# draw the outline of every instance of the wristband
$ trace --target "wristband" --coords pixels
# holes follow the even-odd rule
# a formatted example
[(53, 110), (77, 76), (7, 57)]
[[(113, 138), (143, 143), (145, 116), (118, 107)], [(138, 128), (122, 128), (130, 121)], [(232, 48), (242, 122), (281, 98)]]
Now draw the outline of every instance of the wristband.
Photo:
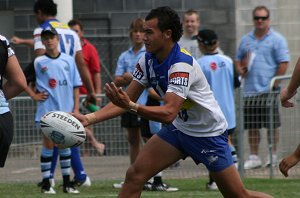
[(86, 114), (85, 116), (87, 119), (89, 123), (89, 124), (93, 124), (97, 122), (97, 119), (95, 113), (89, 113), (91, 114)]
[(133, 113), (137, 113), (139, 106), (138, 104), (131, 101), (129, 102), (128, 111)]

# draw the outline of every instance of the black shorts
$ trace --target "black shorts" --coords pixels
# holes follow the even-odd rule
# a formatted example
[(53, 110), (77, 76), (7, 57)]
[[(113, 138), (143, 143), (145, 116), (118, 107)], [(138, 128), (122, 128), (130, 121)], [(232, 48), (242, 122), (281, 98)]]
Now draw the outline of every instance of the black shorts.
[[(269, 94), (264, 94), (257, 96), (249, 97), (245, 97), (244, 100), (244, 125), (245, 129), (256, 129), (265, 128), (269, 129), (271, 126), (271, 122), (273, 122), (273, 129), (275, 129), (281, 126), (280, 119), (279, 109), (278, 94), (272, 93), (267, 93)], [(271, 109), (272, 111), (273, 116), (271, 118)]]
[(121, 127), (128, 128), (135, 128), (140, 127), (140, 117), (137, 115), (132, 113), (126, 112), (125, 113), (121, 115)]
[(0, 167), (4, 167), (8, 153), (11, 143), (13, 139), (13, 118), (11, 113), (10, 112), (6, 112), (8, 113), (0, 114)]
[(151, 133), (149, 124), (149, 120), (142, 118), (141, 119), (140, 124), (140, 128), (142, 137), (147, 138), (151, 138), (153, 134)]

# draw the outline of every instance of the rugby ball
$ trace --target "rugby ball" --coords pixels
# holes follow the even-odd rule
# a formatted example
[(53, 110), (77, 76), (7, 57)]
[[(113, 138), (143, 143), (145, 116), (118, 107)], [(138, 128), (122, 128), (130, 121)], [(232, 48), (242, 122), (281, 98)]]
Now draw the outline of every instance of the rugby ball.
[(60, 148), (66, 148), (75, 147), (81, 145), (86, 139), (86, 135), (84, 127), (81, 123), (80, 121), (70, 114), (65, 112), (59, 111), (51, 111), (42, 116), (40, 121), (41, 127), (41, 129), (44, 135), (50, 139)]

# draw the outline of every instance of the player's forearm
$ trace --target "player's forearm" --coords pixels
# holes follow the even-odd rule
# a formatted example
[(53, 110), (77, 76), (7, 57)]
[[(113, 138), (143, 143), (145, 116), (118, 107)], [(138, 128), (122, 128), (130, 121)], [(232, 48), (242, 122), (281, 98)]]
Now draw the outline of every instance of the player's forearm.
[(109, 119), (114, 118), (126, 112), (126, 110), (117, 106), (110, 102), (109, 104), (108, 104), (104, 107), (97, 111), (93, 113), (87, 114), (88, 115), (94, 114), (96, 119), (91, 122), (88, 123), (93, 124), (95, 123), (104, 121)]
[(292, 77), (287, 88), (288, 94), (291, 94), (295, 92), (300, 85), (300, 79), (299, 75), (300, 71), (300, 57), (297, 62), (293, 72)]
[(75, 87), (73, 91), (74, 95), (74, 111), (79, 111), (79, 88), (77, 87), (76, 88)]
[(94, 85), (95, 93), (97, 94), (101, 94), (102, 92), (101, 88), (102, 86), (101, 77), (100, 73), (95, 73), (93, 77), (94, 81)]

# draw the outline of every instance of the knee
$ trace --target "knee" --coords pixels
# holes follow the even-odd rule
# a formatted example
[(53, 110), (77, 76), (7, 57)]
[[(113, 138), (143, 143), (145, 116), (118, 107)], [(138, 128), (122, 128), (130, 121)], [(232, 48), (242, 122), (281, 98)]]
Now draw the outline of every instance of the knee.
[(133, 182), (137, 185), (143, 185), (147, 180), (143, 174), (144, 173), (133, 165), (131, 165), (128, 169), (126, 173), (126, 181), (131, 183)]

